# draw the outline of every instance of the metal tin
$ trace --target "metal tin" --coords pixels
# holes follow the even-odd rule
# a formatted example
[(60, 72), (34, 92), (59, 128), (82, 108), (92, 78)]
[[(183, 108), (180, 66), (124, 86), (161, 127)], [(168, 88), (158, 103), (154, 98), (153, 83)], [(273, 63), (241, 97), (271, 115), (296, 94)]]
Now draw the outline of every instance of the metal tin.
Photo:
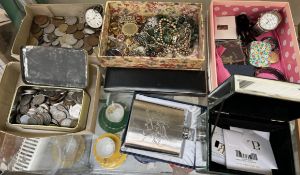
[[(71, 132), (77, 132), (82, 130), (85, 128), (87, 120), (87, 116), (89, 108), (90, 101), (90, 97), (84, 90), (76, 88), (68, 88), (52, 87), (46, 86), (26, 85), (20, 85), (17, 89), (14, 95), (14, 99), (10, 108), (10, 111), (6, 122), (6, 126), (15, 128), (20, 127), (25, 129), (46, 130), (50, 131)], [(14, 106), (18, 103), (17, 97), (18, 98), (19, 96), (21, 91), (26, 88), (27, 89), (29, 88), (39, 90), (44, 90), (42, 89), (51, 90), (67, 90), (77, 92), (81, 92), (83, 95), (81, 104), (82, 104), (80, 115), (76, 126), (72, 128), (55, 126), (34, 125), (16, 124), (12, 122), (12, 114)]]
[(30, 46), (26, 46), (21, 48), (21, 52), (20, 59), (22, 74), (23, 81), (27, 84), (38, 85), (44, 85), (58, 87), (86, 88), (87, 86), (88, 68), (87, 53), (85, 50), (73, 49), (54, 47)]

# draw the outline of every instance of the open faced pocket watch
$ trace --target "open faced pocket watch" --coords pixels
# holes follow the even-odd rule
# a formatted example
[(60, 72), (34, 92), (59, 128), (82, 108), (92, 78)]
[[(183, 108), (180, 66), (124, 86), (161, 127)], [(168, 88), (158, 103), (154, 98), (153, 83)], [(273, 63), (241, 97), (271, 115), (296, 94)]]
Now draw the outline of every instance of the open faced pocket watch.
[(93, 7), (92, 7), (86, 10), (85, 15), (85, 19), (88, 26), (95, 29), (100, 28), (102, 26), (103, 20), (102, 15), (101, 15), (103, 11), (103, 7), (101, 6), (95, 6)]
[(252, 30), (255, 36), (258, 36), (262, 34), (273, 30), (277, 28), (280, 23), (282, 19), (282, 17), (280, 13), (276, 10), (272, 10), (274, 11), (269, 11), (261, 14), (261, 15), (258, 19), (256, 24), (252, 27)]

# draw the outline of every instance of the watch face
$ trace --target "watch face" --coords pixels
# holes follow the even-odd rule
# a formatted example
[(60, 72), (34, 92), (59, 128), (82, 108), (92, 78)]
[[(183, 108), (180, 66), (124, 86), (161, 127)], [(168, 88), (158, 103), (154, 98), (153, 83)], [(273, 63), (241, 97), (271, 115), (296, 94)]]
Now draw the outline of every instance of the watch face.
[(88, 9), (90, 10), (87, 10), (85, 16), (86, 22), (90, 27), (95, 28), (100, 28), (102, 24), (102, 20), (103, 22), (101, 14), (96, 10), (92, 9)]
[(259, 23), (260, 27), (264, 29), (265, 30), (270, 31), (268, 30), (273, 30), (277, 27), (280, 22), (280, 18), (277, 14), (273, 12), (268, 12), (270, 13), (266, 13), (260, 17), (262, 18), (259, 19)]

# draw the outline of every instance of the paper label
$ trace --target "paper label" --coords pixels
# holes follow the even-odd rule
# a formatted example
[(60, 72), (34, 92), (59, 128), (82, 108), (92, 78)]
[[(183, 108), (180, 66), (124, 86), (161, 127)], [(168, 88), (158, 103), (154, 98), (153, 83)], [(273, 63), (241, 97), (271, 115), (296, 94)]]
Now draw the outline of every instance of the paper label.
[[(225, 145), (224, 140), (223, 129), (219, 127), (216, 126), (214, 133), (212, 137), (212, 161), (218, 163), (222, 165), (225, 165)], [(212, 125), (212, 131), (214, 126), (215, 125)]]
[(252, 133), (246, 132), (240, 132), (223, 129), (225, 145), (226, 149), (226, 165), (228, 169), (232, 169), (237, 170), (249, 172), (265, 174), (270, 173), (272, 169), (277, 169), (277, 165), (273, 153), (272, 148), (269, 141), (253, 132)]

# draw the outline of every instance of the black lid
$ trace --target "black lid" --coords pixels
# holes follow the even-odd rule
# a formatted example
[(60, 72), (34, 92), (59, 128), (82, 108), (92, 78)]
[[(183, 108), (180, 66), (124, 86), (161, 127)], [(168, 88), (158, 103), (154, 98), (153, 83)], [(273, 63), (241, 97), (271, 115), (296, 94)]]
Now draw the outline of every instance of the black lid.
[[(228, 79), (220, 86), (216, 89), (210, 94), (208, 99), (209, 103), (209, 109), (212, 111), (219, 111), (225, 113), (256, 119), (270, 120), (283, 121), (289, 121), (294, 120), (300, 117), (300, 85), (296, 84), (272, 80), (258, 78), (238, 75), (233, 75)], [(223, 106), (221, 105), (223, 102)]]
[(21, 53), (20, 57), (23, 81), (28, 84), (41, 85), (45, 85), (62, 87), (85, 88), (87, 85), (87, 53), (83, 50), (65, 48), (53, 47), (31, 46), (26, 46), (21, 48)]

